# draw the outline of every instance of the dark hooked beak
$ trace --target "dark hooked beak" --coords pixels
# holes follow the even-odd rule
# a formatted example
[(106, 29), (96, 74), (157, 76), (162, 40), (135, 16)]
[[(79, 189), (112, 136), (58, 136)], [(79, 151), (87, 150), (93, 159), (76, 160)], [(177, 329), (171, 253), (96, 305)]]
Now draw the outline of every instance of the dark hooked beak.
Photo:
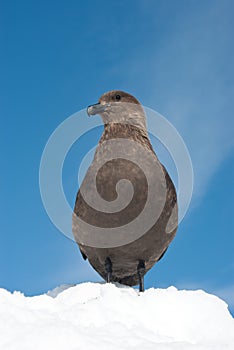
[(87, 107), (87, 113), (89, 116), (103, 113), (109, 105), (108, 103), (104, 104), (98, 103), (91, 105)]

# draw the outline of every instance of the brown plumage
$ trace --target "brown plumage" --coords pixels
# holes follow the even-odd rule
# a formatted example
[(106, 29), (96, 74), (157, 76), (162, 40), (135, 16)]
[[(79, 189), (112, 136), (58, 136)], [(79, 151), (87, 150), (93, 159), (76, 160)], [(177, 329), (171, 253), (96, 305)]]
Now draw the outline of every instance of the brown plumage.
[[(78, 192), (75, 205), (73, 219), (73, 233), (84, 258), (88, 259), (93, 268), (105, 279), (107, 279), (106, 259), (109, 258), (112, 264), (111, 280), (117, 282), (131, 286), (139, 284), (139, 262), (144, 262), (141, 273), (145, 274), (163, 255), (174, 237), (177, 229), (177, 200), (175, 188), (165, 168), (159, 161), (151, 145), (146, 128), (145, 117), (143, 109), (136, 98), (127, 93), (120, 91), (110, 91), (101, 97), (98, 104), (88, 107), (89, 115), (100, 114), (104, 123), (104, 130), (91, 165), (81, 186), (81, 191)], [(113, 234), (112, 228), (120, 228), (130, 223), (141, 214), (146, 204), (149, 187), (149, 183), (154, 199), (150, 211), (154, 207), (159, 210), (161, 205), (162, 209), (158, 218), (155, 211), (155, 221), (151, 227), (139, 237), (126, 244), (107, 247), (93, 246), (85, 244), (85, 238), (96, 233), (85, 228), (77, 222), (76, 217), (97, 228), (105, 228), (110, 229), (110, 235)], [(97, 167), (98, 169), (96, 180), (97, 191), (104, 200), (110, 203), (118, 197), (116, 186), (119, 180), (126, 179), (131, 182), (134, 192), (132, 198), (126, 207), (116, 212), (105, 212), (88, 204), (81, 193), (83, 187), (87, 192), (91, 191), (91, 181)], [(117, 139), (134, 141), (126, 151), (124, 141), (116, 146), (120, 152), (132, 155), (134, 160), (139, 153), (138, 147), (142, 146), (146, 155), (144, 163), (149, 172), (147, 176), (138, 164), (130, 159), (126, 159), (119, 157), (108, 161), (102, 166), (102, 157), (112, 151), (106, 143)], [(134, 234), (134, 232), (127, 231), (126, 235)], [(93, 193), (89, 193), (91, 199)], [(154, 217), (154, 212), (150, 217)]]

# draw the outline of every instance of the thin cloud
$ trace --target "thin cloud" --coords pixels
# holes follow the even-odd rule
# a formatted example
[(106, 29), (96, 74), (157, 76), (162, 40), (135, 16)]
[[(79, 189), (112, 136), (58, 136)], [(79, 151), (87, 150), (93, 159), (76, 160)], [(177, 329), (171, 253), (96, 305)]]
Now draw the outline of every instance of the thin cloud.
[(142, 63), (144, 63), (145, 78), (137, 75), (137, 79), (141, 78), (141, 83), (139, 87), (133, 86), (132, 92), (137, 96), (142, 96), (141, 101), (145, 104), (161, 113), (173, 123), (184, 139), (188, 147), (193, 162), (195, 179), (194, 188), (195, 200), (201, 199), (206, 192), (210, 181), (225, 159), (229, 156), (234, 144), (232, 129), (234, 109), (232, 99), (234, 88), (232, 83), (233, 65), (231, 58), (233, 54), (232, 43), (232, 18), (226, 2), (222, 4), (218, 1), (201, 6), (197, 12), (189, 11), (177, 14), (177, 20), (168, 30), (163, 32), (163, 43), (159, 47), (152, 42), (152, 46), (144, 47), (144, 51), (135, 52), (128, 71), (126, 79), (135, 81), (134, 75), (142, 70)]
[(228, 303), (230, 309), (234, 309), (234, 284), (228, 286), (215, 290), (214, 293), (215, 294), (224, 300)]

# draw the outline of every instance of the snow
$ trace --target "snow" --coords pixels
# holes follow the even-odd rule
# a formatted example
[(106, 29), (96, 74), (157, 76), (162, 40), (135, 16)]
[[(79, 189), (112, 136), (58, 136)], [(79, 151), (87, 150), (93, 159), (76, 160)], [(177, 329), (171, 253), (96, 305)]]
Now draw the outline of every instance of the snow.
[(20, 292), (10, 293), (4, 289), (0, 289), (0, 349), (5, 350), (84, 350), (118, 350), (132, 349), (151, 350), (217, 350), (234, 349), (234, 320), (228, 311), (226, 303), (214, 295), (208, 294), (201, 290), (194, 291), (178, 290), (173, 286), (166, 289), (148, 289), (144, 293), (140, 293), (135, 289), (116, 284), (84, 283), (74, 286), (64, 285), (40, 296), (26, 297)]

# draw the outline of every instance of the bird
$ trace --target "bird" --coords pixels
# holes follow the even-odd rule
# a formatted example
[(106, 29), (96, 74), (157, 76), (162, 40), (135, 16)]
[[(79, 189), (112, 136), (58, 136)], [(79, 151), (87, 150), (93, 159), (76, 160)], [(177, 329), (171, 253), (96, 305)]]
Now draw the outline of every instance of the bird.
[[(178, 207), (175, 187), (165, 167), (159, 160), (151, 144), (147, 129), (145, 111), (140, 102), (132, 94), (119, 90), (113, 90), (103, 94), (96, 103), (87, 107), (87, 113), (90, 118), (98, 114), (102, 119), (104, 126), (103, 132), (97, 146), (93, 160), (84, 178), (76, 197), (72, 220), (72, 231), (83, 258), (88, 260), (91, 265), (101, 276), (106, 282), (117, 282), (124, 285), (131, 286), (139, 285), (139, 291), (144, 292), (144, 276), (164, 255), (169, 245), (175, 236), (178, 228)], [(97, 193), (100, 200), (97, 204), (95, 200)], [(144, 218), (143, 212), (147, 214)], [(119, 197), (123, 198), (118, 202)]]

